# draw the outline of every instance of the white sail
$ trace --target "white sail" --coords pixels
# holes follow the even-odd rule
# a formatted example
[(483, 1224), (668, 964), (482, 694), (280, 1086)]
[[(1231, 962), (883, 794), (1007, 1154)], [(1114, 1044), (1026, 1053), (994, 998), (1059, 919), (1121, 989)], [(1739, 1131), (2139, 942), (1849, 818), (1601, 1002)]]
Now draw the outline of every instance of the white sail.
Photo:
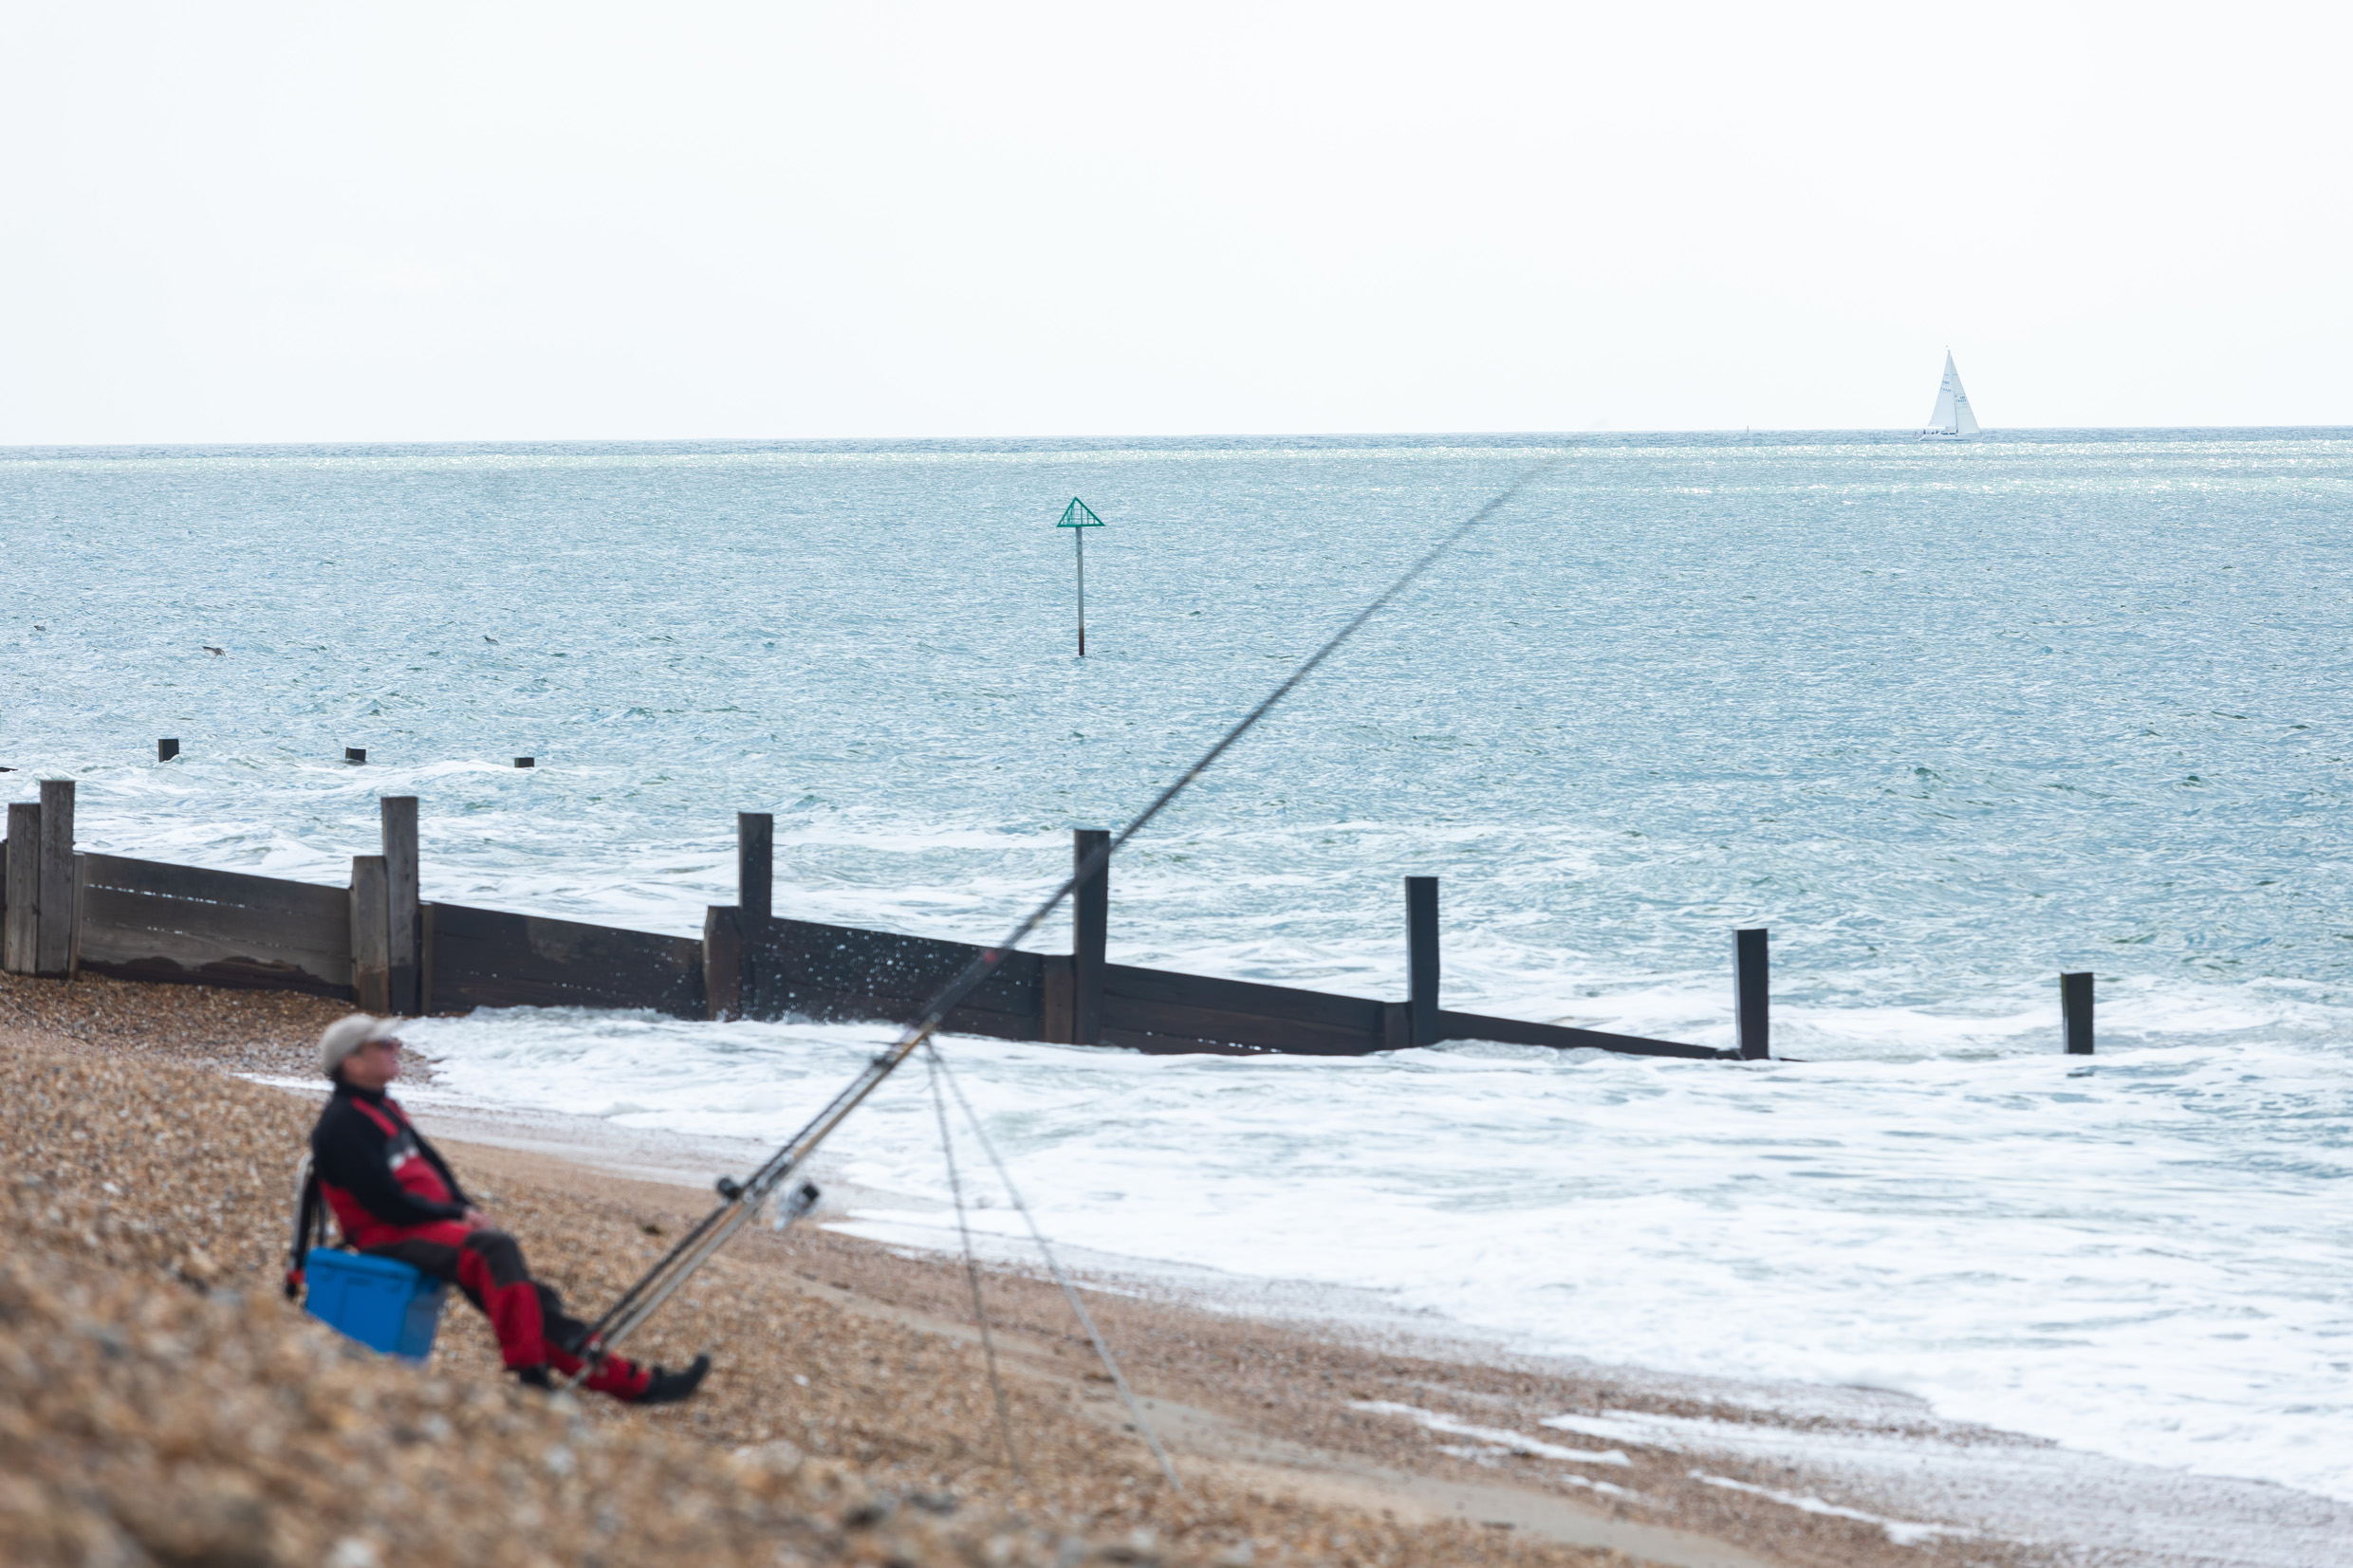
[(1952, 354), (1948, 349), (1947, 360), (1935, 408), (1927, 428), (1929, 432), (1955, 435), (1974, 435), (1980, 429), (1959, 378)]
[(1945, 377), (1954, 401), (1955, 434), (1972, 435), (1978, 434), (1980, 429), (1949, 351)]
[(1950, 356), (1948, 356), (1948, 368), (1941, 383), (1935, 407), (1926, 429), (1951, 434), (1956, 431), (1955, 389), (1955, 377), (1950, 366)]

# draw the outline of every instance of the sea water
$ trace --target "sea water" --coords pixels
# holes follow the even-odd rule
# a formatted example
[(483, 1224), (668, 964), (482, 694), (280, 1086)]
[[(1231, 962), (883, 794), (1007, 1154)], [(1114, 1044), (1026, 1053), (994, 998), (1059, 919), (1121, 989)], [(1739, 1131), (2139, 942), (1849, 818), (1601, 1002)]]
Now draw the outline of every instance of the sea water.
[[(1047, 1225), (1065, 1242), (1133, 1260), (1355, 1288), (1514, 1346), (1699, 1372), (1911, 1389), (1939, 1410), (2113, 1453), (2353, 1495), (2353, 905), (2344, 888), (2353, 739), (2353, 432), (2039, 433), (1933, 444), (1862, 434), (0, 452), (0, 797), (75, 776), (83, 847), (340, 883), (373, 842), (378, 794), (422, 796), (425, 895), (688, 933), (732, 894), (732, 812), (774, 811), (781, 913), (991, 942), (1067, 870), (1069, 827), (1117, 825), (1433, 538), (1539, 464), (1526, 489), (1351, 644), (1113, 867), (1114, 959), (1396, 999), (1405, 988), (1400, 876), (1441, 876), (1448, 1006), (1716, 1044), (1731, 1042), (1730, 931), (1770, 927), (1778, 1063), (1687, 1063), (1465, 1044), (1358, 1061), (1183, 1059), (957, 1040), (951, 1058)], [(880, 1030), (522, 1011), (424, 1025), (447, 1092), (687, 1132), (780, 1137), (872, 1049)], [(870, 1233), (935, 1237), (946, 1191), (922, 1085), (905, 1083), (843, 1132), (831, 1169), (912, 1204), (866, 1216)], [(2101, 1055), (2061, 1057), (2056, 974), (2099, 974)], [(1088, 656), (1075, 658), (1072, 494), (1106, 520), (1086, 541)]]

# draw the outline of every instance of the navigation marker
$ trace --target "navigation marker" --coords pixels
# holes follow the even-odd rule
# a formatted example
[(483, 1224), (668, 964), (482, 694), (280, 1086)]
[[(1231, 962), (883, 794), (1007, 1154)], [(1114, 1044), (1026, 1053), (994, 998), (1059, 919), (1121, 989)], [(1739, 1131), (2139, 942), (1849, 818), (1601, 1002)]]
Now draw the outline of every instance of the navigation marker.
[(1082, 659), (1085, 655), (1085, 636), (1084, 604), (1084, 528), (1102, 526), (1102, 521), (1081, 500), (1074, 495), (1056, 526), (1073, 529), (1077, 566), (1078, 652)]

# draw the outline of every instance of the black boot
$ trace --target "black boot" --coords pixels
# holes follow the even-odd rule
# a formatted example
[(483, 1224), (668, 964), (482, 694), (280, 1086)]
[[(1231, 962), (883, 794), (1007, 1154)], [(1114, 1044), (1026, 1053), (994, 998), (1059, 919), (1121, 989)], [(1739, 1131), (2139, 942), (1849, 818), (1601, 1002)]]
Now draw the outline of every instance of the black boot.
[(682, 1401), (693, 1395), (710, 1370), (711, 1360), (708, 1355), (698, 1355), (688, 1369), (670, 1373), (658, 1365), (654, 1368), (647, 1389), (633, 1402), (641, 1405), (664, 1404)]
[(548, 1365), (542, 1364), (512, 1369), (521, 1384), (528, 1387), (544, 1390), (552, 1388)]

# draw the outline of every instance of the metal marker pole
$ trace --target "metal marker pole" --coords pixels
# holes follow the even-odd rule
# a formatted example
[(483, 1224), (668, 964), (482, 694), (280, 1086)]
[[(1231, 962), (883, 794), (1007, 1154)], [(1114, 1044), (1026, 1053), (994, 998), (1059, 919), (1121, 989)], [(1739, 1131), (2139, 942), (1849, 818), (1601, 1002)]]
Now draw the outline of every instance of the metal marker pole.
[(1079, 657), (1085, 657), (1085, 638), (1084, 580), (1084, 529), (1102, 526), (1102, 520), (1079, 498), (1073, 496), (1057, 524), (1058, 527), (1073, 528), (1077, 570)]

